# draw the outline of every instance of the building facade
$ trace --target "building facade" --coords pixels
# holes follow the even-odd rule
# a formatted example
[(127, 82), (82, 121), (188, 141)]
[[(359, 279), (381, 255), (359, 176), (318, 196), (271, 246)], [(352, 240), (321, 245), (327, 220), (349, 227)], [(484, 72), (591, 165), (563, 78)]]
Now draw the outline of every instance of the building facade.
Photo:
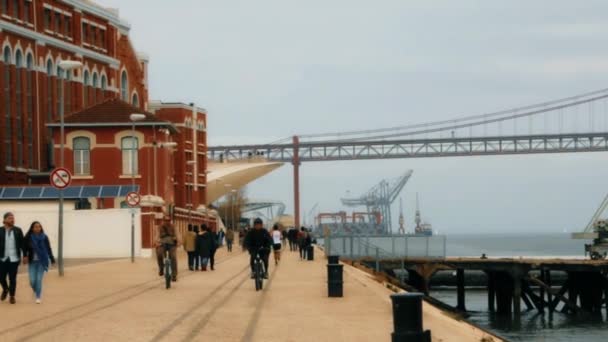
[[(117, 11), (103, 8), (89, 1), (71, 0), (0, 0), (0, 142), (0, 184), (26, 184), (36, 182), (36, 178), (48, 178), (48, 171), (56, 165), (52, 152), (52, 140), (53, 128), (45, 126), (59, 119), (61, 92), (63, 92), (65, 117), (111, 98), (119, 98), (143, 110), (147, 108), (148, 95), (147, 76), (147, 58), (136, 53), (129, 39), (129, 25), (119, 17)], [(60, 60), (75, 60), (83, 63), (83, 69), (66, 72), (57, 67)]]

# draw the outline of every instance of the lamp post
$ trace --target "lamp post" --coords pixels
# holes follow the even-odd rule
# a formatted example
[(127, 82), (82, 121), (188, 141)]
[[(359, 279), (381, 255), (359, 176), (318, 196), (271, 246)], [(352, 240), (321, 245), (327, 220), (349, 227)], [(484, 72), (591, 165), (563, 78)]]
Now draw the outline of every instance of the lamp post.
[(194, 174), (196, 162), (195, 160), (189, 160), (185, 163), (189, 166), (193, 167), (192, 173), (193, 177), (193, 182), (191, 187), (187, 187), (188, 191), (188, 195), (190, 199), (189, 201), (188, 208), (188, 224), (192, 224), (191, 219), (191, 211), (193, 207), (194, 202), (193, 199), (193, 195), (192, 188), (194, 185)]
[(235, 210), (235, 203), (237, 190), (236, 189), (232, 189), (231, 192), (231, 213), (230, 218), (231, 224), (231, 228), (234, 229), (235, 225), (234, 226), (235, 220), (235, 216), (234, 218)]
[[(228, 201), (229, 196), (225, 196), (226, 200), (224, 211), (225, 216), (224, 214), (225, 221), (224, 223), (226, 224), (228, 220)], [(231, 184), (227, 183), (228, 184), (224, 184), (224, 186), (226, 189), (230, 189), (232, 186)], [(227, 193), (230, 194), (230, 192)]]
[[(64, 276), (63, 244), (63, 224), (64, 202), (64, 193), (62, 188), (59, 191), (58, 238), (58, 270), (60, 276)], [(59, 96), (60, 102), (60, 114), (59, 112), (60, 120), (60, 167), (64, 167), (64, 110), (65, 112), (64, 103), (64, 79), (62, 78), (60, 82)], [(63, 60), (58, 63), (58, 67), (65, 72), (66, 76), (68, 71), (74, 70), (82, 68), (83, 64), (78, 61)]]
[[(131, 186), (132, 184), (131, 190), (135, 192), (135, 160), (136, 156), (135, 152), (135, 148), (139, 149), (139, 142), (135, 145), (135, 122), (144, 120), (147, 116), (144, 114), (134, 113), (130, 114), (129, 118), (132, 124), (131, 141), (132, 146), (131, 147)], [(134, 263), (135, 259), (135, 208), (131, 208), (131, 262)]]

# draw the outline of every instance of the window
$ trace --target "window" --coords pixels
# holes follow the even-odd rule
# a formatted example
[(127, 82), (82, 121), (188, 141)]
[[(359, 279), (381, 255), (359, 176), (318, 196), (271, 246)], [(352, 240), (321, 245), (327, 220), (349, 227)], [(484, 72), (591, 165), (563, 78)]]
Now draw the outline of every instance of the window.
[(122, 72), (121, 77), (121, 97), (123, 101), (128, 102), (128, 79), (126, 70)]
[(19, 18), (19, 0), (13, 0), (12, 7), (13, 13), (13, 17), (15, 18)]
[(54, 13), (55, 19), (55, 27), (54, 25), (55, 31), (56, 33), (60, 33), (62, 32), (61, 27), (62, 27), (61, 23), (61, 13), (57, 12)]
[(71, 37), (72, 35), (72, 26), (71, 17), (66, 17), (65, 22), (64, 20), (65, 32), (65, 36), (67, 37)]
[(91, 37), (92, 45), (98, 45), (97, 40), (97, 28), (95, 27), (91, 27)]
[(84, 43), (88, 43), (89, 41), (88, 24), (84, 23), (82, 25), (82, 40)]
[(33, 69), (34, 67), (32, 54), (28, 54), (26, 62), (27, 72), (26, 85), (27, 117), (27, 121), (26, 140), (28, 143), (28, 158), (27, 162), (30, 169), (34, 168), (33, 132), (33, 119), (34, 115), (33, 108)]
[[(6, 166), (12, 165), (12, 138), (11, 119), (10, 102), (7, 102), (5, 108), (5, 150), (6, 148), (5, 158)], [(9, 66), (11, 62), (11, 51), (9, 47), (5, 47), (3, 55), (4, 67), (4, 98), (7, 99), (11, 98), (10, 95), (10, 77)]]
[(88, 105), (89, 90), (88, 88), (90, 80), (90, 78), (88, 70), (85, 70), (84, 72), (83, 85), (83, 91), (84, 95), (83, 97), (84, 103), (84, 107), (87, 107)]
[(95, 73), (93, 75), (93, 79), (92, 88), (93, 86), (92, 94), (93, 100), (92, 98), (92, 103), (95, 104), (97, 103), (96, 98), (97, 91), (98, 85), (98, 75), (99, 74)]
[(138, 172), (138, 139), (131, 137), (125, 137), (121, 139), (122, 159), (122, 175), (136, 175)]
[(24, 4), (24, 21), (28, 23), (30, 23), (31, 7), (31, 2), (29, 1), (25, 1)]
[(107, 89), (107, 80), (105, 75), (102, 75), (101, 78), (101, 89), (104, 91), (108, 90)]
[(75, 175), (79, 176), (86, 175), (90, 175), (90, 139), (85, 137), (78, 137), (73, 139), (74, 166), (74, 171)]
[(100, 47), (105, 49), (106, 45), (106, 31), (104, 30), (100, 30)]
[[(52, 79), (53, 71), (53, 65), (51, 60), (47, 60), (47, 85), (46, 89), (47, 95), (47, 121), (48, 123), (52, 122), (54, 118), (53, 115), (53, 107), (52, 103), (53, 103), (52, 99), (53, 85)], [(53, 130), (49, 128), (49, 132), (50, 134)]]
[(22, 96), (22, 79), (21, 75), (23, 66), (23, 59), (22, 52), (19, 50), (16, 51), (15, 60), (16, 71), (15, 74), (15, 102), (16, 106), (15, 111), (16, 136), (17, 143), (16, 166), (22, 166), (24, 153), (23, 152), (23, 119)]
[(139, 103), (138, 96), (135, 92), (132, 97), (132, 105), (136, 107), (139, 107)]
[(51, 28), (51, 10), (47, 8), (45, 8), (44, 11), (44, 27), (46, 30), (50, 30)]
[(8, 14), (8, 0), (1, 0), (1, 6), (0, 10), (2, 14)]

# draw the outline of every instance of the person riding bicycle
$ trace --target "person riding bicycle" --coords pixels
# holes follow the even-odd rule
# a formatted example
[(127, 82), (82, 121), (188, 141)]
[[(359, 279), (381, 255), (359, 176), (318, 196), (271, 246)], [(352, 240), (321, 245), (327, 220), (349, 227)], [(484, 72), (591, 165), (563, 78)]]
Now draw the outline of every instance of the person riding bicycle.
[(254, 262), (257, 254), (259, 254), (263, 262), (265, 270), (264, 278), (268, 280), (268, 267), (270, 251), (272, 244), (272, 238), (268, 231), (264, 228), (262, 219), (256, 218), (254, 221), (254, 228), (250, 230), (245, 237), (244, 242), (245, 248), (249, 251), (250, 257), (251, 277), (254, 278)]
[(159, 270), (159, 276), (164, 276), (164, 265), (165, 251), (169, 251), (169, 256), (171, 260), (172, 278), (173, 282), (177, 281), (177, 259), (176, 252), (178, 241), (175, 231), (175, 229), (169, 220), (165, 219), (165, 221), (160, 228), (159, 232), (159, 236), (157, 242), (157, 246), (156, 251)]

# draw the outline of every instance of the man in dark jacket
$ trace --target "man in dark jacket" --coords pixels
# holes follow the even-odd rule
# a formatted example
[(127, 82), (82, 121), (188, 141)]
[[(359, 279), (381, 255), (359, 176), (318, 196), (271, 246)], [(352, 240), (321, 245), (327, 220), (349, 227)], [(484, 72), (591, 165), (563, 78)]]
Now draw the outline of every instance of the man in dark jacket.
[(196, 236), (195, 245), (197, 255), (201, 258), (201, 263), (202, 271), (206, 271), (209, 260), (214, 250), (217, 248), (215, 239), (212, 232), (210, 232), (208, 227), (203, 223), (201, 232)]
[(263, 226), (263, 221), (259, 218), (254, 219), (254, 228), (249, 231), (245, 237), (244, 244), (245, 248), (249, 251), (250, 257), (250, 265), (252, 273), (252, 279), (254, 276), (253, 272), (254, 270), (254, 262), (256, 255), (258, 252), (264, 264), (265, 272), (264, 278), (268, 279), (268, 265), (270, 250), (272, 243), (272, 238), (267, 230)]
[(5, 300), (10, 293), (10, 304), (16, 304), (15, 298), (17, 275), (19, 265), (23, 255), (23, 262), (27, 263), (23, 231), (18, 227), (14, 226), (15, 219), (13, 213), (8, 212), (3, 215), (3, 227), (0, 228), (0, 284), (2, 287), (2, 293), (0, 297), (1, 302)]

